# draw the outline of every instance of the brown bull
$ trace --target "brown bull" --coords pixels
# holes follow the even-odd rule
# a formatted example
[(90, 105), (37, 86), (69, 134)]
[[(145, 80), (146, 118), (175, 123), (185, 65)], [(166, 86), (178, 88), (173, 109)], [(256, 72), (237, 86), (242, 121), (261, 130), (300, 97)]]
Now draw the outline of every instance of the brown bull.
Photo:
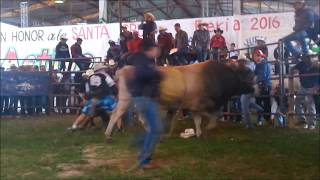
[[(160, 96), (159, 101), (167, 110), (171, 108), (178, 109), (189, 109), (193, 114), (196, 127), (196, 133), (198, 137), (201, 135), (201, 122), (202, 118), (209, 118), (209, 123), (208, 127), (211, 128), (215, 126), (216, 116), (222, 105), (226, 102), (233, 96), (253, 92), (252, 81), (253, 83), (253, 75), (251, 71), (244, 68), (232, 67), (211, 61), (207, 61), (202, 63), (192, 65), (173, 67), (159, 67), (159, 70), (163, 76), (160, 85)], [(133, 67), (128, 66), (118, 71), (118, 85), (119, 91), (118, 95), (119, 99), (118, 106), (112, 114), (108, 127), (105, 133), (108, 138), (110, 137), (113, 128), (115, 124), (121, 117), (130, 105), (131, 97), (126, 85), (128, 80), (133, 74)]]

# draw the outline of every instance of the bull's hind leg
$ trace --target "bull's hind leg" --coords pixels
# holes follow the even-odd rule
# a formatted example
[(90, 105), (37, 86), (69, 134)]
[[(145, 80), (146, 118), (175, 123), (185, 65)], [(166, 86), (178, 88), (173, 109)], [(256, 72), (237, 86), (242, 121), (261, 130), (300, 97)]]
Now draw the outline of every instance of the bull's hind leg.
[(209, 121), (207, 126), (206, 129), (209, 130), (213, 129), (217, 127), (217, 120), (220, 114), (220, 111), (217, 111), (211, 114), (206, 114), (207, 118), (208, 116)]

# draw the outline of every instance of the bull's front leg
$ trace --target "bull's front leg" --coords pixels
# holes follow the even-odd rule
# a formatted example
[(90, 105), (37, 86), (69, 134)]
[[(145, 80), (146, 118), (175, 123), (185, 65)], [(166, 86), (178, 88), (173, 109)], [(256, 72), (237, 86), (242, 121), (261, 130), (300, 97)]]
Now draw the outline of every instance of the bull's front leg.
[(201, 126), (202, 118), (199, 114), (195, 114), (193, 120), (194, 118), (194, 122), (196, 131), (196, 136), (199, 138), (202, 134)]

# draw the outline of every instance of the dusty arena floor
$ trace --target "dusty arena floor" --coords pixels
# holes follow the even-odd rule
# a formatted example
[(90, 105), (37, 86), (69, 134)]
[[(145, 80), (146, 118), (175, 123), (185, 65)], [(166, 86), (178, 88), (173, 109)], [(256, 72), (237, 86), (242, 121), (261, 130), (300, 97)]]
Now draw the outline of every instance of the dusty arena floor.
[(138, 130), (128, 130), (124, 133), (115, 133), (113, 144), (105, 144), (102, 129), (91, 129), (78, 132), (70, 133), (65, 130), (72, 123), (73, 116), (43, 116), (38, 118), (1, 119), (1, 180), (8, 179), (62, 179), (66, 178), (77, 179), (313, 179), (319, 179), (319, 169), (320, 165), (319, 152), (319, 131), (277, 129), (265, 127), (249, 131), (238, 125), (219, 124), (219, 127), (200, 139), (182, 139), (176, 136), (182, 129), (192, 127), (192, 122), (180, 121), (175, 137), (164, 141), (158, 147), (154, 157), (154, 162), (160, 167), (156, 169), (126, 173), (127, 169), (133, 164), (137, 156), (137, 151), (128, 145)]

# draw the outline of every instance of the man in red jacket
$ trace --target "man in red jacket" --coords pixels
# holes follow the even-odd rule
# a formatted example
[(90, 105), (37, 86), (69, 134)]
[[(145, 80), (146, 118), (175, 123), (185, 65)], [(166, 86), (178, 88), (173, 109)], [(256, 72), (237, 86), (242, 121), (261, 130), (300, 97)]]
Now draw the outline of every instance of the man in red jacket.
[(225, 38), (222, 36), (223, 30), (222, 31), (219, 27), (217, 30), (214, 30), (215, 34), (215, 35), (212, 36), (210, 44), (211, 49), (213, 54), (213, 58), (214, 60), (218, 60), (218, 55), (226, 46)]
[(158, 42), (158, 45), (160, 49), (161, 54), (157, 61), (157, 65), (163, 66), (162, 65), (166, 64), (166, 60), (168, 56), (170, 51), (174, 46), (173, 41), (174, 43), (174, 40), (172, 34), (166, 32), (167, 28), (160, 26), (159, 29), (159, 34), (157, 38)]

